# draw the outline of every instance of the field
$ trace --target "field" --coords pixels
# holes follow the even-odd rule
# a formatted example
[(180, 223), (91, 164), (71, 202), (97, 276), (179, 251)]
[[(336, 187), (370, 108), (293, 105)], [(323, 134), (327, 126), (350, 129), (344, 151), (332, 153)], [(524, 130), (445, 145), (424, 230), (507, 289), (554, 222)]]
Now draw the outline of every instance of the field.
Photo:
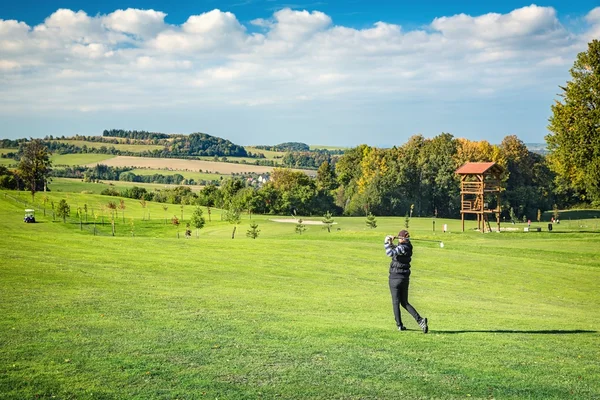
[[(52, 178), (51, 190), (55, 192), (71, 192), (76, 193), (87, 192), (95, 194), (99, 194), (104, 190), (110, 187), (120, 191), (121, 189), (134, 187), (134, 186), (146, 188), (148, 190), (170, 188), (176, 187), (182, 185), (172, 185), (153, 183), (130, 182), (120, 181), (100, 181), (99, 183), (91, 182), (84, 182), (80, 179), (72, 178)], [(198, 185), (185, 185), (194, 191), (199, 191), (203, 187)]]
[(89, 153), (85, 154), (55, 154), (51, 155), (50, 159), (54, 167), (65, 166), (92, 165), (99, 163), (104, 163), (105, 161), (115, 157), (115, 156), (107, 154), (100, 154)]
[(227, 178), (231, 178), (231, 175), (198, 172), (186, 171), (160, 170), (162, 169), (135, 169), (130, 171), (136, 175), (143, 176), (158, 174), (167, 175), (172, 175), (176, 173), (182, 175), (186, 179), (192, 179), (197, 182), (203, 180), (209, 181), (214, 180), (218, 180)]
[[(182, 238), (193, 207), (183, 206), (183, 223), (177, 227), (169, 223), (174, 214), (181, 218), (181, 206), (149, 203), (145, 209), (135, 200), (125, 199), (124, 216), (118, 211), (114, 238), (105, 204), (118, 198), (52, 191), (43, 206), (41, 193), (36, 196), (38, 224), (23, 224), (23, 208), (32, 206), (30, 194), (2, 191), (0, 199), (0, 398), (121, 399), (271, 398), (364, 399), (426, 398), (535, 399), (600, 398), (599, 296), (597, 284), (600, 278), (600, 232), (595, 226), (597, 219), (573, 220), (565, 212), (552, 232), (522, 233), (523, 224), (517, 224), (518, 232), (483, 234), (472, 231), (475, 221), (467, 221), (468, 232), (459, 232), (460, 220), (438, 220), (436, 233), (429, 218), (414, 218), (409, 222), (415, 248), (410, 302), (430, 320), (430, 334), (422, 335), (416, 323), (403, 314), (408, 331), (396, 332), (391, 310), (387, 280), (388, 260), (383, 251), (383, 236), (403, 228), (404, 218), (379, 218), (376, 230), (367, 229), (363, 218), (336, 218), (332, 232), (310, 224), (302, 235), (294, 233), (295, 225), (272, 222), (278, 216), (251, 216), (261, 231), (256, 241), (244, 236), (251, 220), (245, 214), (232, 241), (232, 226), (221, 220), (221, 210), (211, 209), (211, 219), (196, 237)], [(53, 221), (50, 203), (66, 198), (74, 214), (66, 222)], [(87, 223), (83, 211), (81, 225), (74, 209), (88, 207)], [(445, 248), (419, 239), (443, 240)], [(449, 233), (438, 230), (446, 222)]]
[(64, 140), (52, 140), (55, 142), (68, 144), (73, 145), (80, 147), (84, 145), (90, 148), (99, 148), (104, 147), (108, 148), (113, 147), (118, 150), (122, 151), (139, 152), (147, 151), (160, 150), (164, 149), (164, 146), (158, 145), (131, 144), (127, 144), (121, 143), (117, 144), (100, 142), (91, 141), (73, 140), (66, 139)]
[[(232, 163), (201, 160), (196, 160), (157, 158), (118, 156), (102, 163), (110, 166), (158, 169), (170, 169), (178, 171), (202, 171), (211, 173), (228, 175), (234, 173), (255, 173), (259, 174), (264, 173), (271, 172), (274, 167)], [(315, 175), (317, 171), (305, 170), (301, 170), (310, 175)]]
[(309, 146), (311, 150), (347, 150), (350, 148), (346, 147), (335, 146), (319, 145), (311, 145)]
[(269, 160), (279, 160), (285, 156), (286, 152), (271, 151), (269, 150), (259, 149), (255, 147), (249, 146), (245, 146), (245, 149), (253, 153), (260, 153), (264, 154), (265, 158)]

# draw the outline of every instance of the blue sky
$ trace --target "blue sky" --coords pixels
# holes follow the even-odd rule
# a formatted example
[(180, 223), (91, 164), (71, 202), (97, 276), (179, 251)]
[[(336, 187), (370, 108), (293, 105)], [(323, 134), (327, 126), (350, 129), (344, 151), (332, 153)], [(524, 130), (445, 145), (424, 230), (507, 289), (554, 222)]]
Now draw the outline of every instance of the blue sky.
[(505, 135), (515, 134), (526, 142), (543, 142), (551, 106), (578, 52), (593, 38), (600, 38), (600, 8), (594, 0), (534, 4), (509, 0), (497, 5), (479, 1), (443, 2), (366, 1), (362, 0), (291, 2), (272, 0), (192, 1), (167, 2), (158, 0), (52, 1), (36, 0), (4, 3), (0, 15), (0, 138), (37, 137), (48, 135), (100, 134), (103, 129), (117, 128), (179, 133), (205, 132), (243, 144), (274, 144), (286, 141), (351, 146), (363, 143), (378, 146), (401, 144), (416, 133), (430, 138), (442, 132), (471, 139), (499, 143)]

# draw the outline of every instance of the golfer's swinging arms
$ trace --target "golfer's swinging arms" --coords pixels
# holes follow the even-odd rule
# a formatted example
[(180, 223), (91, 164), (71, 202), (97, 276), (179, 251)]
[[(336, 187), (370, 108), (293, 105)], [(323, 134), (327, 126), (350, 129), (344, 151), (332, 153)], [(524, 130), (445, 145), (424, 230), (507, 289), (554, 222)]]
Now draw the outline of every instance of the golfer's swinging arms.
[(390, 235), (386, 236), (384, 245), (387, 256), (392, 258), (389, 270), (389, 284), (392, 297), (393, 309), (398, 330), (402, 331), (407, 329), (401, 321), (400, 306), (406, 309), (417, 322), (424, 333), (428, 333), (428, 322), (427, 318), (422, 318), (416, 310), (408, 301), (408, 295), (410, 271), (410, 265), (412, 254), (412, 245), (409, 238), (409, 231), (403, 230), (398, 233), (398, 246), (393, 243), (396, 238)]

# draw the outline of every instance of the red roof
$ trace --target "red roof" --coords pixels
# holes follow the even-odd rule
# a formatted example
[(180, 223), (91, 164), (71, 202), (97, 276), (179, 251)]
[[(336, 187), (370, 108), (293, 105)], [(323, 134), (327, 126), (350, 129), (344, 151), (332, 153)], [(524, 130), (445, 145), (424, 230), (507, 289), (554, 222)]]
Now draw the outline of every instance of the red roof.
[(495, 169), (499, 172), (502, 172), (502, 167), (493, 162), (468, 162), (456, 170), (455, 173), (463, 175), (470, 174), (482, 174), (486, 172), (491, 169)]

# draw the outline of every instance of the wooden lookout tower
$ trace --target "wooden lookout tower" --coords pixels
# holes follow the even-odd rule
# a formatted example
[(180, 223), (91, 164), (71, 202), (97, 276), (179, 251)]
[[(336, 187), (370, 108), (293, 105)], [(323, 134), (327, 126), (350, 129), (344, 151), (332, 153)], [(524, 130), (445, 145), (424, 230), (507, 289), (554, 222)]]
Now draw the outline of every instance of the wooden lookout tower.
[[(464, 233), (464, 228), (465, 214), (474, 214), (477, 216), (478, 226), (481, 232), (491, 231), (487, 214), (495, 214), (498, 232), (500, 229), (500, 215), (501, 209), (500, 205), (501, 177), (504, 171), (502, 167), (493, 162), (468, 162), (456, 170), (456, 174), (460, 175), (461, 183), (461, 212), (462, 230)], [(494, 208), (490, 208), (490, 204), (494, 204)]]

